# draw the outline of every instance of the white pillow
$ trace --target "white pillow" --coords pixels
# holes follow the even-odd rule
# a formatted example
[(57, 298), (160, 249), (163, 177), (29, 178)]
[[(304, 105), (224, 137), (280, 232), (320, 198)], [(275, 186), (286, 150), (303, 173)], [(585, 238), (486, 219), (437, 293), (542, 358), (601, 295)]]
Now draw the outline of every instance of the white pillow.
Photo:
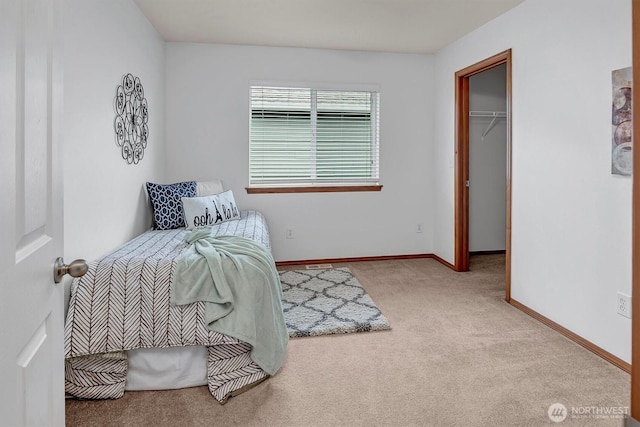
[(219, 224), (227, 221), (240, 219), (240, 213), (238, 209), (231, 190), (217, 194), (200, 197), (181, 197), (183, 207), (186, 229), (189, 230), (199, 226), (207, 226)]
[(205, 196), (217, 194), (222, 193), (224, 190), (221, 180), (212, 180), (210, 181), (196, 181), (196, 196)]

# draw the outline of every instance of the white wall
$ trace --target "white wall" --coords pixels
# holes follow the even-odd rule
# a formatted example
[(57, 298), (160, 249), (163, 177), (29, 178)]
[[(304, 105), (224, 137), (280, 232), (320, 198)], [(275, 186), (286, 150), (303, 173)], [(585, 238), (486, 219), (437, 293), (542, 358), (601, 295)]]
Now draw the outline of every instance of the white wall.
[[(151, 218), (143, 188), (146, 180), (161, 180), (164, 170), (164, 41), (131, 0), (66, 0), (64, 10), (65, 75), (64, 108), (65, 123), (64, 166), (65, 259), (69, 261), (74, 258), (94, 259), (142, 232), (151, 225)], [(149, 141), (142, 160), (138, 165), (128, 165), (122, 158), (114, 136), (113, 123), (115, 115), (113, 104), (116, 87), (127, 72), (140, 77), (149, 106)]]
[[(433, 221), (431, 156), (433, 116), (433, 73), (431, 56), (370, 53), (305, 49), (169, 43), (166, 49), (167, 176), (170, 181), (219, 178), (232, 190), (241, 209), (253, 208), (264, 212), (269, 224), (274, 256), (278, 261), (425, 253), (432, 253), (431, 225)], [(380, 86), (381, 183), (385, 187), (380, 192), (247, 195), (248, 173), (249, 86), (251, 80), (375, 84)], [(286, 227), (294, 228), (295, 239), (285, 239)], [(424, 233), (415, 233), (417, 223), (423, 224)]]
[[(506, 178), (507, 132), (506, 119), (474, 116), (469, 119), (469, 248), (469, 252), (505, 250), (506, 228)], [(474, 75), (469, 78), (469, 109), (473, 111), (506, 112), (506, 65), (504, 64)]]
[(453, 76), (456, 71), (509, 48), (513, 48), (513, 102), (512, 297), (518, 301), (628, 362), (630, 358), (630, 321), (616, 314), (616, 291), (631, 294), (631, 182), (629, 178), (611, 175), (611, 71), (631, 65), (631, 2), (627, 0), (530, 0), (440, 51), (436, 56), (434, 166), (437, 179), (434, 245), (436, 253), (449, 261), (453, 260), (453, 219), (454, 93)]

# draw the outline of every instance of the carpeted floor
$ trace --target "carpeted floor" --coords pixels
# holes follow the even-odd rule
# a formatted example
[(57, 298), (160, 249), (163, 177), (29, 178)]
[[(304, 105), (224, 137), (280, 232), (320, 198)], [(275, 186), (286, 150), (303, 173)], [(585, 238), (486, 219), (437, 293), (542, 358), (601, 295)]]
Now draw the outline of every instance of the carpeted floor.
[(122, 399), (111, 401), (67, 401), (67, 425), (72, 426), (390, 426), (622, 426), (620, 418), (580, 418), (570, 415), (561, 423), (553, 423), (546, 413), (551, 405), (558, 403), (583, 414), (591, 408), (617, 408), (629, 406), (630, 376), (504, 302), (504, 257), (499, 255), (472, 256), (471, 273), (455, 273), (433, 260), (426, 259), (353, 263), (348, 265), (394, 328), (389, 331), (312, 337), (290, 340), (286, 362), (278, 374), (222, 406), (211, 397), (206, 387), (154, 392), (127, 392)]

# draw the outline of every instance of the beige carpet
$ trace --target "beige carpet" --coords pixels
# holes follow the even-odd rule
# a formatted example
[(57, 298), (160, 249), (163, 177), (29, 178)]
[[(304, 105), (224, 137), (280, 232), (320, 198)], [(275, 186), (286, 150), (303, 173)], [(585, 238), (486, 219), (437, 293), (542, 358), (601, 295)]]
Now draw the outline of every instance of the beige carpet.
[(206, 387), (156, 392), (127, 392), (122, 399), (111, 401), (66, 401), (67, 426), (77, 426), (439, 426), (622, 426), (622, 420), (614, 418), (578, 418), (570, 416), (562, 423), (553, 423), (546, 414), (550, 404), (561, 403), (570, 409), (628, 407), (630, 376), (504, 302), (504, 257), (499, 255), (472, 256), (471, 273), (455, 273), (430, 259), (343, 264), (350, 268), (394, 327), (388, 331), (291, 339), (285, 363), (278, 374), (222, 406), (212, 398)]

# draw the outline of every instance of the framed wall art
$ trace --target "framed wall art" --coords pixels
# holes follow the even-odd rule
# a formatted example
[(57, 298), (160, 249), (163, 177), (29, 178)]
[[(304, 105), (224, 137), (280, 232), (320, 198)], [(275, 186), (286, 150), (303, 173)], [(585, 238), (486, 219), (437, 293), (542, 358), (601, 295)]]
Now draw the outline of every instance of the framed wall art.
[(611, 170), (612, 174), (631, 176), (632, 172), (633, 163), (632, 112), (632, 67), (612, 71), (612, 143)]

